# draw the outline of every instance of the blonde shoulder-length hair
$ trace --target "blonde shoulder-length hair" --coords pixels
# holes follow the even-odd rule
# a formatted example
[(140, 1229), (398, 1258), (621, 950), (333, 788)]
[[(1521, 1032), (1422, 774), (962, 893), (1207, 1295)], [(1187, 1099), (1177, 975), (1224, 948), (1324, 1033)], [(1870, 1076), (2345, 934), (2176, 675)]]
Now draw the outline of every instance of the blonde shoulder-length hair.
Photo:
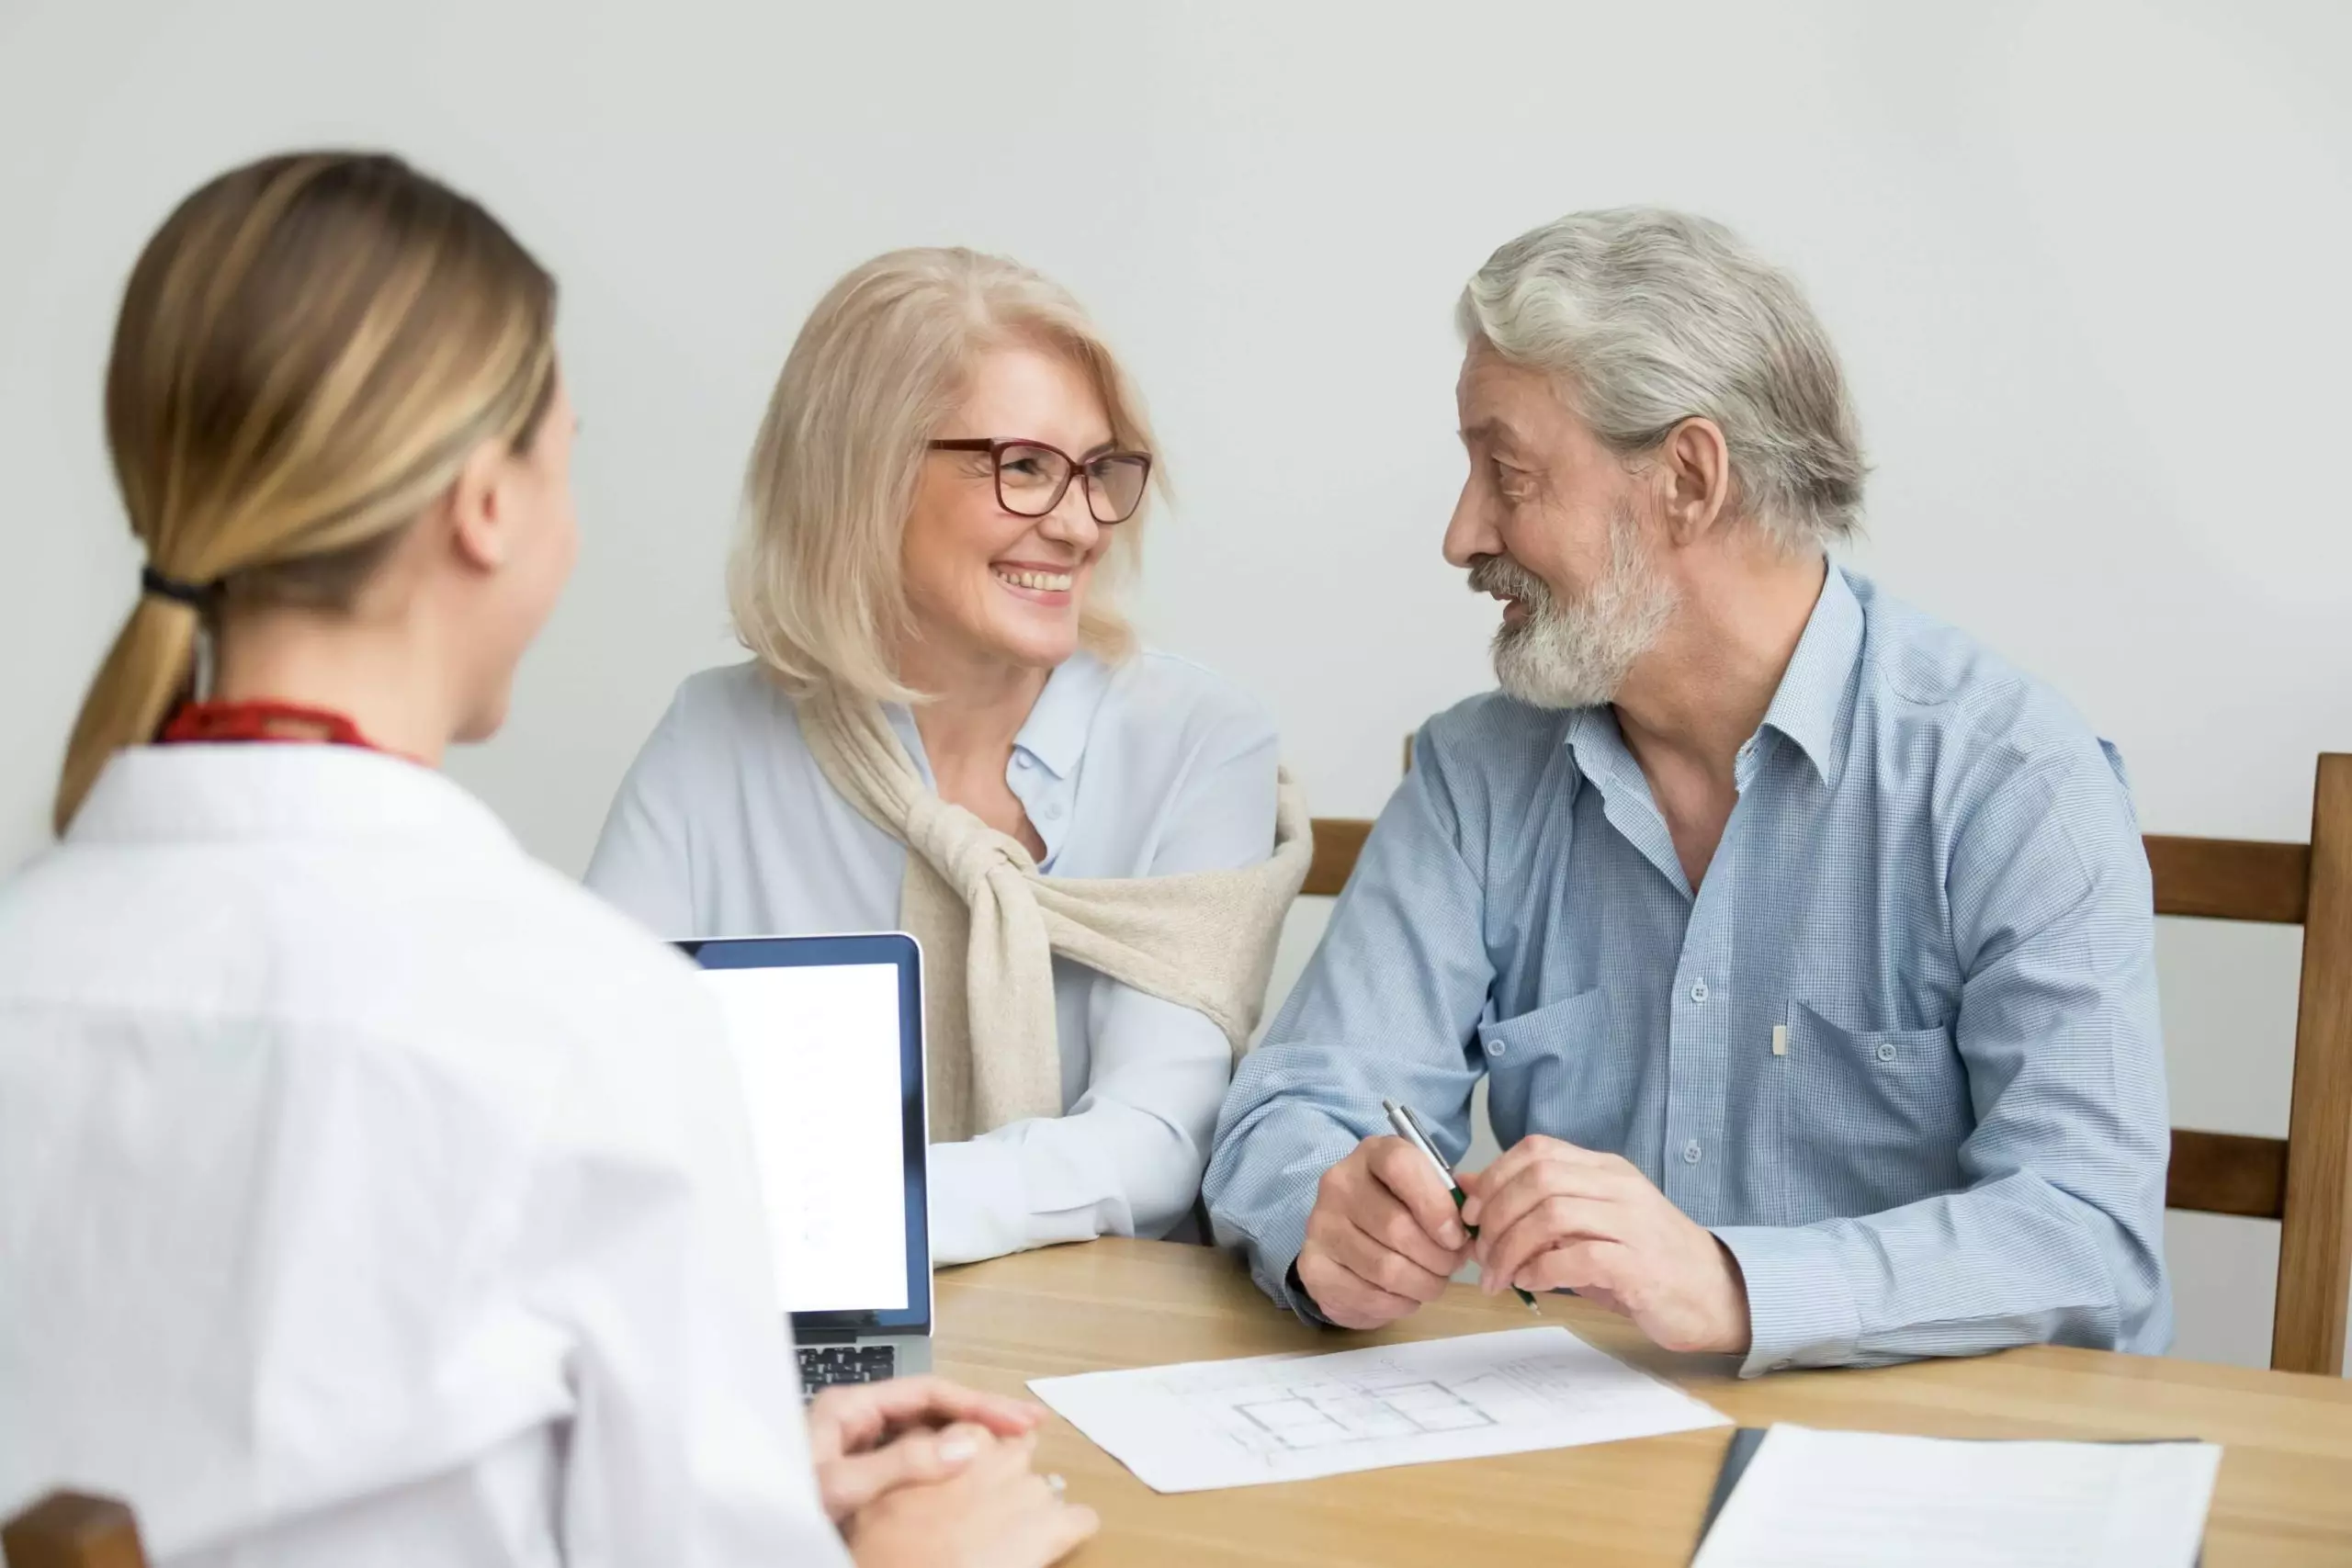
[[(728, 578), (737, 635), (787, 692), (797, 694), (828, 683), (880, 702), (925, 701), (899, 680), (895, 651), (911, 625), (902, 572), (902, 540), (928, 442), (962, 402), (972, 362), (988, 349), (1019, 342), (1062, 354), (1093, 383), (1118, 446), (1155, 451), (1148, 418), (1125, 370), (1075, 299), (1063, 288), (1020, 263), (957, 247), (892, 251), (858, 266), (834, 285), (806, 321), (779, 375), (749, 464), (743, 522)], [(1143, 512), (1116, 526), (1081, 612), (1080, 646), (1114, 662), (1132, 652), (1135, 634), (1115, 605), (1115, 587), (1138, 558)], [(1154, 482), (1165, 491), (1164, 467), (1155, 462)]]

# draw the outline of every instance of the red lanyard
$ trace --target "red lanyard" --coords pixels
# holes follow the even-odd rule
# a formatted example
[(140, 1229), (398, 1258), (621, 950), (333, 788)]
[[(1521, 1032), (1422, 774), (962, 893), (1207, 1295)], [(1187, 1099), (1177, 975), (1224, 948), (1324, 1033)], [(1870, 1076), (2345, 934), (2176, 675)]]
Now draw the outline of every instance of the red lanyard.
[(184, 704), (171, 717), (159, 738), (159, 744), (227, 742), (323, 743), (381, 751), (363, 735), (348, 716), (330, 711), (273, 701)]

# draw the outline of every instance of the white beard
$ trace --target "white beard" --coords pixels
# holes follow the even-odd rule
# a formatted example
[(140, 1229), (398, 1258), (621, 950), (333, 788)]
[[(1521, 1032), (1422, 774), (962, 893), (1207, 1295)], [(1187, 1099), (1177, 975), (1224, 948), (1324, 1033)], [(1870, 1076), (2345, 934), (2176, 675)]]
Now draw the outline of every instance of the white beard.
[(1629, 509), (1620, 509), (1610, 520), (1610, 559), (1606, 573), (1577, 604), (1565, 606), (1541, 580), (1505, 556), (1491, 558), (1472, 571), (1472, 587), (1480, 591), (1504, 590), (1525, 604), (1524, 619), (1498, 628), (1491, 646), (1498, 681), (1508, 696), (1540, 708), (1563, 709), (1598, 705), (1614, 701), (1634, 662), (1657, 642), (1679, 604), (1678, 592), (1659, 570)]

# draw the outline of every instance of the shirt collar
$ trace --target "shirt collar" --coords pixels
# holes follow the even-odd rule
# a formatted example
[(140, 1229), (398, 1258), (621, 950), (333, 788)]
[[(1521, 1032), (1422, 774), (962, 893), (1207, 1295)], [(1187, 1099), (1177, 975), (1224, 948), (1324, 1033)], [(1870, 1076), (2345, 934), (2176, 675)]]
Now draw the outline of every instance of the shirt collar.
[[(1860, 604), (1841, 568), (1830, 562), (1819, 595), (1758, 730), (1774, 729), (1797, 744), (1826, 784), (1834, 785), (1841, 770), (1845, 737), (1850, 727), (1852, 678), (1861, 654), (1866, 622)], [(1611, 706), (1602, 705), (1569, 711), (1563, 731), (1564, 742), (1575, 752), (1579, 773), (1605, 787), (1611, 782), (1641, 776), (1639, 765), (1624, 743)]]
[(1110, 685), (1111, 669), (1092, 654), (1081, 649), (1053, 671), (1014, 741), (1015, 750), (1025, 752), (1057, 780), (1068, 780), (1076, 770), (1097, 711)]
[(1562, 732), (1563, 742), (1573, 754), (1579, 775), (1603, 786), (1628, 770), (1638, 774), (1639, 769), (1624, 741), (1611, 705), (1604, 704), (1567, 710)]
[(1564, 744), (1569, 749), (1577, 773), (1599, 792), (1605, 817), (1686, 899), (1692, 894), (1668, 830), (1640, 765), (1625, 743), (1612, 705), (1600, 705), (1568, 711), (1563, 732)]
[(1862, 608), (1839, 565), (1829, 562), (1821, 592), (1759, 728), (1776, 730), (1804, 750), (1825, 784), (1835, 787), (1841, 771), (1846, 734), (1850, 725), (1853, 676), (1861, 656), (1865, 625)]
[(519, 853), (519, 845), (490, 807), (435, 770), (387, 754), (329, 745), (188, 744), (129, 748), (109, 761), (65, 834), (71, 843), (121, 844), (412, 840), (442, 850)]
[[(1013, 742), (1014, 752), (1026, 754), (1057, 781), (1065, 781), (1076, 770), (1095, 715), (1110, 686), (1111, 670), (1092, 654), (1080, 650), (1052, 671)], [(884, 715), (915, 762), (927, 788), (937, 787), (910, 706), (896, 703), (884, 705)]]

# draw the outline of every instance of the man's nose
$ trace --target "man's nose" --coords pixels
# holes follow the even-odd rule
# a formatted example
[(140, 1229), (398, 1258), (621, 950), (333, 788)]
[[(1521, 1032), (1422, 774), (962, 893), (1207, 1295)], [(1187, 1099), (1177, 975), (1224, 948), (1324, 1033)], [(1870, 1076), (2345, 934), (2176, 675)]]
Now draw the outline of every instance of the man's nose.
[(1478, 557), (1503, 554), (1501, 541), (1473, 483), (1465, 483), (1446, 529), (1442, 543), (1443, 558), (1455, 568), (1467, 570)]

